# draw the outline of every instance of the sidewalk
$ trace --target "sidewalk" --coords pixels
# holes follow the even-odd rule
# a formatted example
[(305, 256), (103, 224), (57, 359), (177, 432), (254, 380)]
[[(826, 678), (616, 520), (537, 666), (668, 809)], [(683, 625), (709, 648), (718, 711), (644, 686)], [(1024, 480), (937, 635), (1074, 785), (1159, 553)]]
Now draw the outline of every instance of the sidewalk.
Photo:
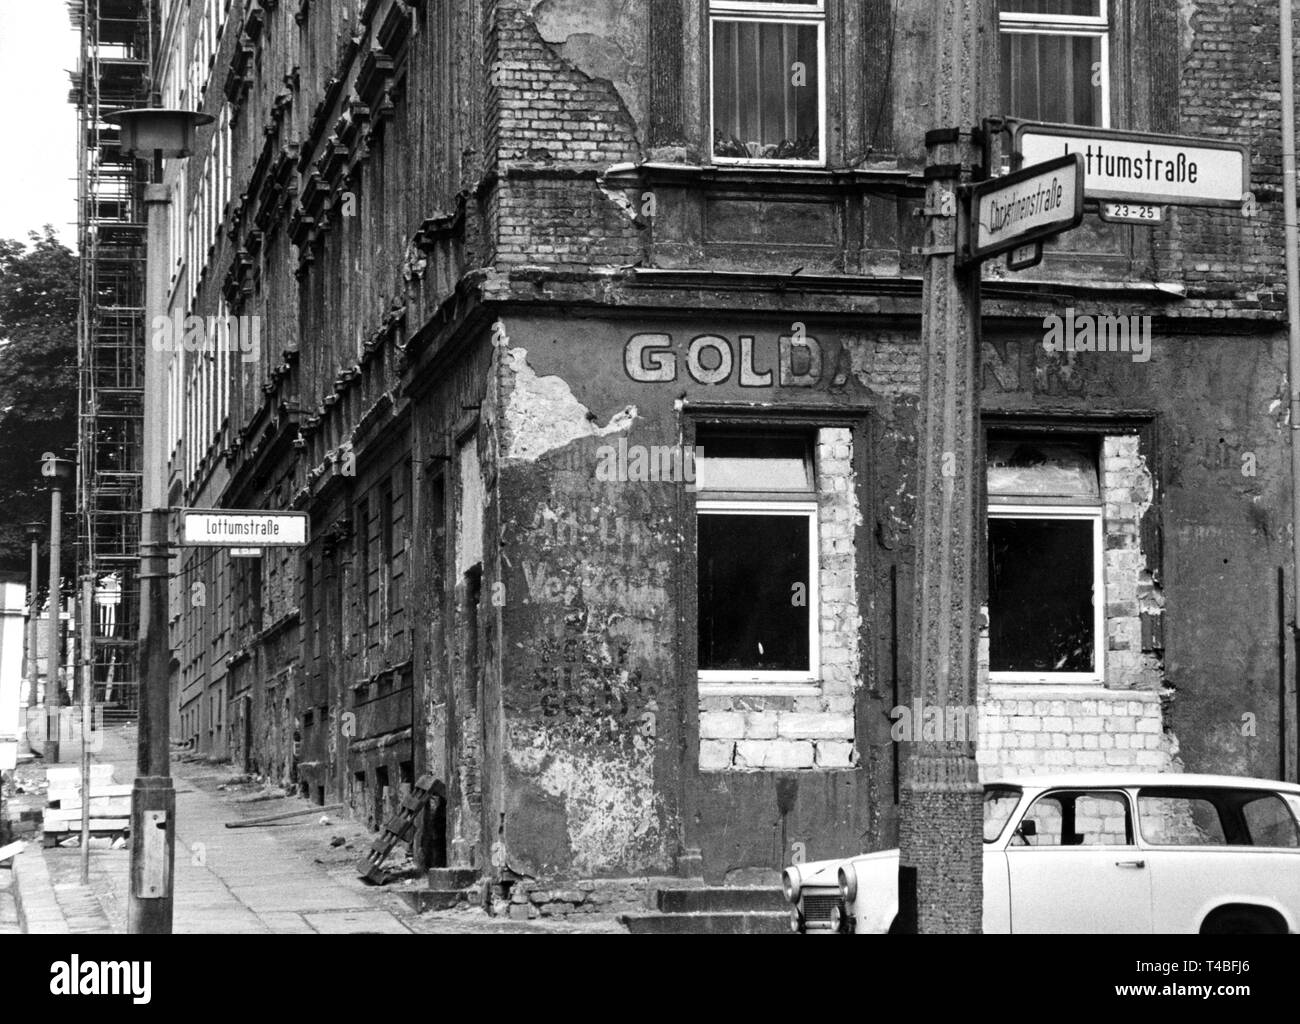
[[(175, 764), (177, 834), (174, 880), (174, 933), (280, 934), (357, 932), (406, 934), (410, 930), (385, 902), (401, 902), (379, 889), (373, 895), (342, 883), (277, 838), (275, 828), (225, 829), (225, 822), (239, 818), (241, 807), (228, 805), (219, 794), (205, 791), (203, 782), (215, 788), (228, 773), (207, 764)], [(129, 885), (129, 849), (107, 849), (99, 842), (91, 846), (90, 888), (80, 885), (80, 850), (73, 846), (27, 851), (14, 860), (20, 919), (29, 932), (90, 933), (125, 932)], [(116, 783), (134, 781), (135, 728), (111, 729), (94, 761), (114, 765)], [(290, 828), (336, 833), (311, 815)], [(259, 814), (265, 805), (252, 805)]]
[[(574, 932), (627, 933), (616, 921), (590, 915), (579, 921), (520, 921), (492, 917), (480, 909), (464, 908), (418, 915), (400, 896), (401, 883), (377, 888), (363, 883), (353, 866), (374, 838), (364, 825), (335, 812), (316, 812), (272, 825), (227, 830), (225, 822), (312, 807), (297, 797), (250, 801), (258, 786), (240, 785), (229, 766), (193, 761), (173, 761), (177, 812), (174, 884), (174, 933), (264, 934)], [(36, 842), (14, 859), (13, 890), (23, 931), (67, 934), (126, 933), (129, 884), (129, 848), (109, 849), (106, 841), (92, 840), (89, 887), (80, 885), (80, 850), (73, 846), (43, 849)], [(135, 779), (135, 726), (111, 728), (93, 761), (115, 765), (114, 782), (129, 783)], [(406, 884), (421, 888), (422, 878)]]

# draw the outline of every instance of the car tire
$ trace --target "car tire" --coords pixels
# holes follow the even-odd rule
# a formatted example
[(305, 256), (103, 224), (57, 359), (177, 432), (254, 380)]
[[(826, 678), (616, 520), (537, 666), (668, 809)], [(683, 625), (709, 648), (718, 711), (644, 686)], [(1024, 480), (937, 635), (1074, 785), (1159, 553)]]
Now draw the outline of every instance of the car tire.
[(1225, 911), (1221, 913), (1211, 915), (1201, 928), (1201, 934), (1218, 935), (1268, 934), (1285, 934), (1285, 928), (1279, 928), (1278, 924), (1270, 916), (1260, 912), (1242, 909)]

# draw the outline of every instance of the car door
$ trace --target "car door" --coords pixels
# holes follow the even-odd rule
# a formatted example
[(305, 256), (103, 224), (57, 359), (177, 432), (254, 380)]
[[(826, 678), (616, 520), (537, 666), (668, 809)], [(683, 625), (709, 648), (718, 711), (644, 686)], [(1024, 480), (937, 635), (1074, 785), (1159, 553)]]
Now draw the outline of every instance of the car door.
[(1267, 790), (1224, 787), (1150, 785), (1137, 791), (1139, 833), (1152, 878), (1153, 925), (1161, 933), (1195, 933), (1218, 908), (1229, 906), (1263, 907), (1277, 911), (1290, 926), (1300, 911), (1300, 828), (1282, 796)]
[(1152, 929), (1151, 882), (1145, 859), (1135, 843), (1132, 812), (1128, 796), (1120, 790), (1051, 790), (1038, 796), (1021, 817), (1006, 849), (1010, 895), (1012, 933), (1149, 933)]

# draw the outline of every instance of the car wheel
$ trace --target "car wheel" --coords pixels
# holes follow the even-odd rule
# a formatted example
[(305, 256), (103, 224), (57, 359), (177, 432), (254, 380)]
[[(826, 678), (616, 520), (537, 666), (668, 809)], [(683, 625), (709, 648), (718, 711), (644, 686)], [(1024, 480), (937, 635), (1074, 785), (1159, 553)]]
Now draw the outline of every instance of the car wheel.
[(1287, 930), (1269, 916), (1259, 911), (1244, 910), (1231, 910), (1212, 915), (1202, 927), (1201, 933), (1213, 935), (1271, 934), (1281, 934)]

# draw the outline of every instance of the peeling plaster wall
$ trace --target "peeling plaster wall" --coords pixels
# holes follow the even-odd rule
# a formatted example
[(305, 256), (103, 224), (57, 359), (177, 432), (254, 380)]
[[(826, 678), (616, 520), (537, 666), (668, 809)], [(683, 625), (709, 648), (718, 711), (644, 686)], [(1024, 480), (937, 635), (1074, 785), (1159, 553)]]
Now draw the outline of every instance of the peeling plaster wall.
[(639, 126), (646, 125), (645, 102), (647, 87), (645, 1), (641, 0), (533, 0), (529, 13), (541, 38), (553, 47), (555, 53), (573, 68), (590, 78), (609, 81), (617, 91), (633, 123)]

